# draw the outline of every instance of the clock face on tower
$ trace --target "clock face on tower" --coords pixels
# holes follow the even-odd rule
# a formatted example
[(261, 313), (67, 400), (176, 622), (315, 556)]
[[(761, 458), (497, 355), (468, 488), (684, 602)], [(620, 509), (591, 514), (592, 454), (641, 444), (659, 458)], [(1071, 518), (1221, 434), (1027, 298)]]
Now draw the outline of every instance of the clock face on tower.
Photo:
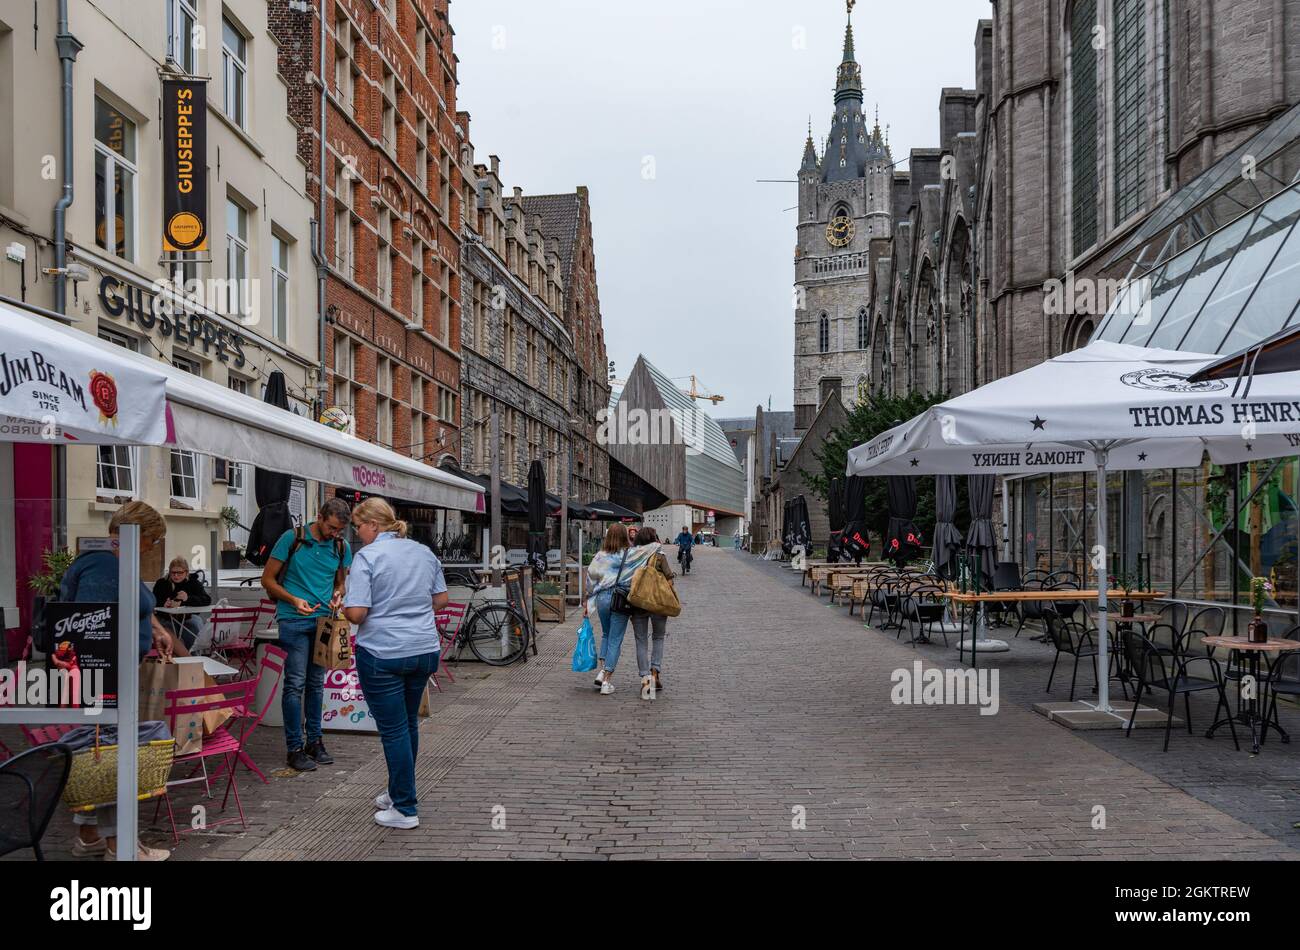
[(831, 246), (841, 248), (850, 244), (854, 237), (856, 228), (853, 220), (843, 214), (832, 219), (828, 225), (826, 233), (826, 239)]

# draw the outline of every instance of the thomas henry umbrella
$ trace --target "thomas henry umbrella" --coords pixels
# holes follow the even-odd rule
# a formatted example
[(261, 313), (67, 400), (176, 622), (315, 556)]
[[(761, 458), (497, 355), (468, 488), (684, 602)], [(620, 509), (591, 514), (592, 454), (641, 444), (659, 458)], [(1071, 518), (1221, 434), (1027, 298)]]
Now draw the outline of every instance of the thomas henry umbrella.
[(935, 477), (936, 518), (934, 530), (933, 555), (936, 571), (941, 577), (951, 580), (956, 577), (957, 555), (963, 543), (962, 536), (954, 524), (957, 506), (957, 492), (955, 476), (940, 475)]

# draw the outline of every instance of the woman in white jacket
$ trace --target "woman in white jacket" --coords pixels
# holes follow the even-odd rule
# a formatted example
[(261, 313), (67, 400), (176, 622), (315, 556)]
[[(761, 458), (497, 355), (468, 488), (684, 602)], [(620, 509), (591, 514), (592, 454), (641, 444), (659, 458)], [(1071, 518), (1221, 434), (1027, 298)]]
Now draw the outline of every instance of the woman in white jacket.
[(629, 546), (627, 529), (622, 524), (612, 523), (608, 528), (600, 551), (596, 553), (588, 568), (590, 596), (586, 608), (586, 616), (598, 615), (602, 629), (602, 637), (598, 657), (601, 664), (594, 682), (603, 696), (613, 692), (612, 676), (617, 665), (630, 616), (611, 610), (615, 588), (630, 589), (632, 576), (649, 555), (651, 549), (636, 549)]

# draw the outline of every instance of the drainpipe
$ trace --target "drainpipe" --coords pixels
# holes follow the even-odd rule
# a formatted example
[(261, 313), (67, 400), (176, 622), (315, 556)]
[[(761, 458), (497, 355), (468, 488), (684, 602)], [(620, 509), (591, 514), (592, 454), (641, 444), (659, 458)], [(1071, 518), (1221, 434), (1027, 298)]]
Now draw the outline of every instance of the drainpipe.
[[(326, 228), (327, 202), (326, 188), (327, 174), (327, 118), (328, 98), (326, 64), (328, 37), (324, 3), (314, 5), (320, 16), (320, 38), (319, 99), (320, 119), (319, 132), (320, 138), (318, 204), (315, 250), (317, 270), (318, 318), (318, 398), (317, 415), (323, 412), (327, 404), (326, 363), (326, 289), (328, 269)], [(325, 499), (325, 484), (318, 481), (319, 504), (323, 504)]]
[(54, 309), (61, 314), (66, 314), (66, 273), (67, 259), (66, 216), (74, 198), (73, 165), (73, 65), (83, 45), (69, 33), (67, 0), (58, 0), (58, 30), (55, 40), (61, 65), (62, 157), (61, 163), (62, 193), (54, 209), (55, 281), (55, 298)]

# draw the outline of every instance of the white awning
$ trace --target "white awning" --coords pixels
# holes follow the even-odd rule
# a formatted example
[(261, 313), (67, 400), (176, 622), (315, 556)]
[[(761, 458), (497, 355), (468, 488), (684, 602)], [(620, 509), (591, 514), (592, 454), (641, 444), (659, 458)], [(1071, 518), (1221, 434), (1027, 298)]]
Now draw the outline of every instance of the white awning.
[(165, 378), (160, 364), (142, 364), (126, 351), (42, 317), (0, 302), (0, 441), (69, 444), (165, 444), (167, 437)]
[(204, 454), (260, 466), (268, 469), (416, 504), (475, 512), (485, 511), (482, 487), (438, 469), (172, 367), (164, 367), (168, 400), (174, 422), (175, 446)]

